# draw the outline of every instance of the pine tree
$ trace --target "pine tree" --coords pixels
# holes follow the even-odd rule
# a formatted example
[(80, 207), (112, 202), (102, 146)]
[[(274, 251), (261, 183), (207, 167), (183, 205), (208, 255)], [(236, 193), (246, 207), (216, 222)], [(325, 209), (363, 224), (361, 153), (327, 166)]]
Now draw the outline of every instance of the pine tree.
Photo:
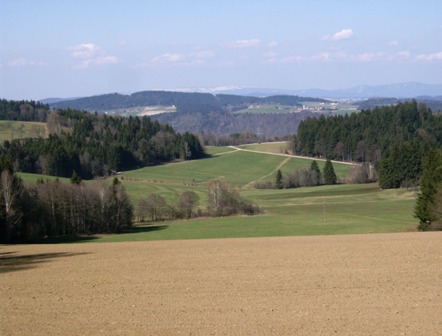
[(322, 177), (321, 172), (317, 163), (314, 159), (311, 164), (310, 169), (312, 177), (313, 184), (316, 185), (320, 185), (321, 183)]
[(74, 170), (72, 175), (70, 179), (71, 183), (73, 184), (77, 184), (77, 185), (81, 184), (82, 180), (80, 176), (79, 176), (75, 170)]
[(281, 170), (278, 169), (276, 176), (276, 182), (275, 180), (276, 186), (278, 189), (282, 189), (283, 186), (282, 181), (282, 175)]
[(337, 178), (332, 164), (330, 160), (331, 159), (327, 159), (323, 171), (324, 183), (327, 185), (332, 185), (337, 183)]

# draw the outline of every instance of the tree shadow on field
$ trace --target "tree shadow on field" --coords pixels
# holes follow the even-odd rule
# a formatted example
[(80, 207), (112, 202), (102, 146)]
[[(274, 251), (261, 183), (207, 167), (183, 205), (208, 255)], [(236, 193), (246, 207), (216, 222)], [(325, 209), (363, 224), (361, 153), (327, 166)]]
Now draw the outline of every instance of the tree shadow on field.
[(168, 228), (168, 225), (165, 224), (161, 225), (157, 225), (141, 224), (143, 225), (138, 225), (130, 227), (131, 228), (127, 228), (120, 234), (127, 234), (142, 233), (146, 233), (150, 232), (163, 230)]
[(14, 252), (0, 252), (0, 274), (9, 272), (26, 270), (38, 267), (41, 264), (50, 260), (59, 258), (64, 257), (68, 257), (86, 254), (85, 252), (79, 253), (66, 252), (48, 253), (18, 255)]
[(74, 236), (50, 237), (33, 240), (28, 243), (33, 244), (56, 244), (75, 243), (86, 242), (98, 239), (100, 237), (93, 235), (82, 235), (80, 236), (76, 235)]

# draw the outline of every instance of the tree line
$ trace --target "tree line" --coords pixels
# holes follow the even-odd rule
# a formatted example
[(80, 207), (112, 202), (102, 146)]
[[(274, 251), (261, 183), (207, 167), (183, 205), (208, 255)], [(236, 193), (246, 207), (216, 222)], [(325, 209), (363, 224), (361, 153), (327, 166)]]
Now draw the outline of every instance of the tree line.
[(365, 162), (365, 161), (374, 162), (379, 161), (383, 152), (392, 144), (414, 140), (427, 142), (439, 147), (442, 143), (442, 117), (433, 114), (425, 105), (413, 101), (391, 106), (386, 106), (347, 115), (341, 115), (326, 117), (322, 115), (318, 118), (308, 118), (300, 123), (297, 134), (294, 138), (293, 149), (296, 154), (320, 157), (326, 157), (332, 159)]
[(109, 185), (103, 180), (98, 180), (91, 184), (85, 184), (77, 180), (70, 184), (57, 181), (45, 181), (41, 180), (36, 184), (24, 184), (20, 178), (13, 173), (10, 165), (8, 166), (3, 159), (0, 163), (1, 168), (0, 187), (0, 243), (28, 242), (44, 238), (76, 236), (82, 234), (111, 233), (117, 233), (132, 225), (133, 209), (123, 186), (115, 179), (113, 185)]
[(85, 179), (108, 175), (109, 173), (162, 163), (177, 159), (185, 160), (201, 158), (205, 155), (203, 147), (196, 136), (187, 132), (183, 134), (176, 133), (171, 126), (154, 121), (147, 117), (132, 117), (126, 118), (92, 114), (80, 111), (67, 109), (69, 110), (51, 110), (47, 117), (47, 126), (50, 134), (48, 138), (34, 138), (6, 141), (0, 146), (0, 155), (12, 162), (14, 170), (18, 171), (66, 177), (70, 177), (74, 171)]
[(198, 208), (199, 202), (199, 195), (192, 191), (185, 191), (181, 193), (178, 203), (175, 205), (168, 203), (165, 198), (156, 193), (152, 193), (139, 201), (135, 213), (138, 221), (143, 222), (147, 220), (152, 222), (166, 220), (183, 219), (187, 219), (195, 217), (210, 216), (215, 217), (236, 215), (240, 214), (247, 215), (254, 215), (262, 213), (262, 209), (258, 206), (250, 203), (241, 197), (237, 189), (230, 185), (223, 183), (218, 180), (213, 180), (208, 184), (207, 197), (209, 202), (206, 210)]
[(351, 167), (351, 175), (349, 179), (339, 181), (336, 174), (331, 160), (327, 159), (322, 171), (322, 173), (316, 161), (313, 159), (309, 167), (297, 168), (291, 172), (283, 173), (279, 168), (276, 173), (274, 182), (256, 182), (255, 187), (259, 189), (283, 189), (325, 185), (331, 185), (339, 183), (366, 183), (371, 182), (373, 178), (370, 166), (367, 164), (355, 165)]
[(49, 106), (38, 102), (21, 100), (23, 101), (11, 101), (4, 99), (0, 99), (0, 120), (25, 121), (46, 122), (49, 111)]

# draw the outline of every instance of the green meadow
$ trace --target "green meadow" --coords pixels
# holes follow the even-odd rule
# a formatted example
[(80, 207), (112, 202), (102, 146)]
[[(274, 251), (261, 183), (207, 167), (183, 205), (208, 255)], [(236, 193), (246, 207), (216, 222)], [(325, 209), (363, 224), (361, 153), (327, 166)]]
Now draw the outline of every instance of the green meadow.
[(8, 121), (2, 120), (0, 123), (0, 142), (8, 140), (20, 139), (25, 138), (31, 138), (44, 137), (46, 134), (46, 123), (34, 122), (12, 121)]
[[(96, 237), (95, 241), (167, 240), (174, 239), (192, 239), (313, 235), (353, 234), (368, 233), (415, 231), (417, 223), (412, 214), (417, 193), (403, 189), (380, 190), (376, 183), (358, 185), (346, 184), (278, 190), (254, 188), (254, 182), (274, 179), (277, 169), (288, 172), (296, 168), (307, 167), (311, 164), (311, 160), (276, 155), (272, 155), (270, 147), (278, 148), (273, 144), (257, 145), (264, 153), (246, 152), (247, 146), (242, 146), (242, 150), (237, 150), (230, 147), (208, 147), (207, 151), (212, 157), (201, 160), (173, 163), (124, 172), (118, 176), (135, 207), (142, 198), (154, 192), (166, 198), (169, 204), (177, 204), (181, 192), (190, 190), (196, 192), (200, 198), (199, 208), (204, 209), (207, 205), (207, 187), (209, 182), (216, 179), (234, 186), (239, 189), (242, 196), (249, 201), (260, 206), (265, 212), (260, 216), (239, 216), (216, 218), (198, 218), (190, 220), (170, 221), (138, 224), (127, 233), (116, 235), (104, 235)], [(338, 176), (343, 179), (348, 176), (351, 168), (349, 165), (333, 163)], [(38, 176), (30, 174), (20, 174), (25, 182), (32, 183)], [(323, 162), (318, 161), (319, 167), (323, 168)]]
[(261, 205), (265, 210), (264, 215), (254, 216), (242, 216), (215, 218), (202, 218), (186, 221), (161, 222), (150, 225), (141, 225), (124, 234), (100, 236), (96, 241), (108, 242), (113, 241), (191, 239), (290, 236), (353, 234), (416, 231), (416, 221), (413, 217), (412, 213), (415, 197), (415, 193), (404, 190), (392, 190), (380, 191), (376, 184), (348, 185), (326, 186), (285, 190), (248, 190), (241, 193), (249, 200)]

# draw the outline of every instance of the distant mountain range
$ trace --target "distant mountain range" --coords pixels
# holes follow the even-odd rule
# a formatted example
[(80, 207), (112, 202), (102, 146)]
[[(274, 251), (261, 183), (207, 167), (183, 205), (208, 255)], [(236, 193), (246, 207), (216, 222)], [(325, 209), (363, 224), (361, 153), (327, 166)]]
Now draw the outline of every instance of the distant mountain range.
[(351, 87), (351, 88), (331, 90), (319, 89), (287, 90), (256, 88), (227, 88), (223, 90), (216, 91), (216, 93), (222, 93), (257, 96), (262, 97), (272, 95), (293, 95), (314, 97), (323, 98), (342, 99), (346, 98), (351, 99), (386, 98), (414, 98), (422, 96), (430, 97), (439, 96), (437, 100), (440, 100), (442, 96), (442, 84), (427, 84), (416, 82), (408, 82), (385, 85), (368, 86), (370, 85)]
[[(288, 95), (335, 99), (346, 99), (360, 100), (372, 98), (418, 98), (430, 100), (442, 100), (442, 84), (428, 84), (416, 82), (399, 83), (384, 85), (369, 85), (359, 86), (343, 89), (329, 90), (311, 88), (313, 89), (291, 90), (283, 89), (261, 88), (227, 87), (205, 88), (182, 88), (167, 90), (163, 91), (182, 92), (187, 92), (219, 94), (228, 94), (244, 96), (262, 97), (266, 97), (278, 95)], [(72, 97), (70, 98), (48, 98), (40, 100), (43, 104), (56, 104), (63, 101), (75, 100), (83, 97)], [(125, 95), (130, 95), (130, 93), (125, 93)]]

